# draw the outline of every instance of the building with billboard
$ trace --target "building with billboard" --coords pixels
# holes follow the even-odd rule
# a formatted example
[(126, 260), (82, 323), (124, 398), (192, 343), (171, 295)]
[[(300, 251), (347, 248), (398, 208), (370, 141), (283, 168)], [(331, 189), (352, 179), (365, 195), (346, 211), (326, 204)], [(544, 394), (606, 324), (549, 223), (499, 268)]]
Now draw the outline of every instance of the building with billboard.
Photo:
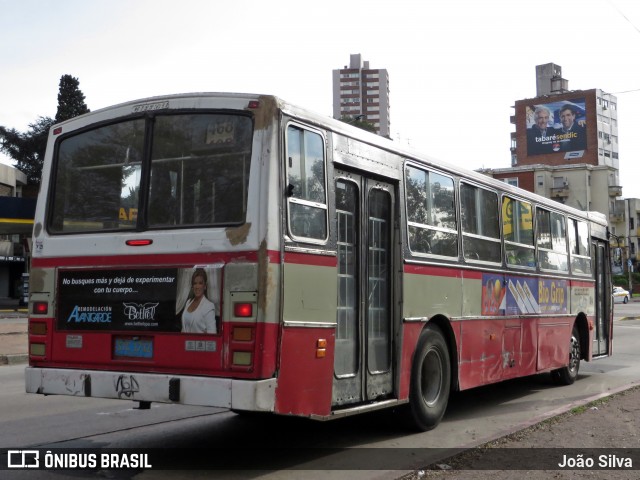
[(608, 215), (612, 225), (617, 224), (615, 200), (623, 195), (619, 174), (619, 163), (617, 109), (616, 97), (599, 89), (573, 91), (558, 91), (553, 94), (515, 101), (515, 114), (510, 118), (516, 129), (511, 135), (511, 169), (485, 169), (484, 173), (582, 210), (595, 210)]
[(386, 69), (371, 69), (367, 60), (363, 62), (361, 54), (350, 54), (350, 64), (341, 69), (333, 70), (333, 117), (337, 119), (351, 119), (364, 121), (374, 125), (378, 135), (390, 138), (389, 76)]
[(620, 200), (622, 189), (619, 174), (619, 157), (617, 97), (600, 89), (568, 90), (568, 80), (563, 78), (561, 66), (552, 63), (536, 66), (536, 97), (516, 101), (511, 121), (515, 128), (511, 135), (511, 168), (483, 169), (484, 173), (512, 184), (582, 210), (599, 211), (608, 216), (612, 233), (620, 238), (621, 246), (626, 247), (625, 257), (635, 263), (638, 243), (632, 249), (627, 243), (631, 242), (630, 232), (637, 233), (628, 223), (629, 213), (624, 200)]
[(578, 165), (588, 165), (609, 167), (613, 176), (611, 186), (620, 185), (618, 176), (619, 166), (617, 100), (615, 96), (600, 89), (580, 90), (568, 91), (568, 81), (562, 77), (561, 67), (555, 64), (537, 65), (536, 74), (537, 97), (515, 101), (515, 113), (511, 118), (511, 123), (515, 125), (515, 132), (511, 132), (511, 166), (528, 166), (541, 164), (556, 167), (562, 167)]

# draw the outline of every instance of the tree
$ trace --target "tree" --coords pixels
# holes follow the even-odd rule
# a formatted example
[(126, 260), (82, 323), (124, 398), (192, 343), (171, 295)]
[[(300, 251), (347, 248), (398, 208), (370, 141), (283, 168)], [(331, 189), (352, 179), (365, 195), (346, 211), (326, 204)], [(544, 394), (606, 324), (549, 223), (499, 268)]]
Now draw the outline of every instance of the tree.
[(363, 120), (364, 116), (362, 115), (358, 115), (354, 117), (343, 116), (340, 120), (346, 123), (357, 127), (362, 129), (373, 133), (377, 133), (375, 125), (365, 120)]
[(55, 118), (56, 123), (73, 118), (73, 117), (90, 112), (85, 102), (85, 97), (79, 88), (79, 80), (71, 75), (63, 75), (60, 80), (59, 87), (57, 112)]
[(45, 116), (40, 116), (35, 122), (30, 124), (28, 132), (20, 132), (0, 125), (0, 151), (12, 158), (16, 162), (15, 167), (27, 174), (28, 185), (39, 185), (49, 130), (53, 124), (72, 118), (90, 111), (84, 102), (85, 96), (79, 89), (79, 80), (69, 75), (63, 75), (59, 83), (58, 106), (55, 119)]
[(49, 117), (39, 117), (37, 121), (29, 125), (29, 130), (23, 134), (14, 129), (10, 129), (0, 126), (0, 150), (15, 161), (15, 167), (23, 172), (27, 177), (27, 183), (33, 185), (39, 185), (49, 129), (55, 121)]

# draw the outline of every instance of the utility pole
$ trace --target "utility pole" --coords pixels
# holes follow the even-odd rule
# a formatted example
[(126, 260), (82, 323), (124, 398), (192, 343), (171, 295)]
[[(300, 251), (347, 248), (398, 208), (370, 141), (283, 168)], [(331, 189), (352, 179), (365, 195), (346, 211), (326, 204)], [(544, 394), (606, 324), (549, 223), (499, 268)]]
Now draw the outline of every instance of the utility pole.
[(628, 232), (627, 240), (627, 244), (628, 254), (627, 259), (628, 281), (628, 287), (630, 298), (633, 294), (632, 285), (632, 271), (631, 248), (631, 212), (631, 204), (630, 199), (626, 199), (628, 217), (627, 218), (627, 234)]

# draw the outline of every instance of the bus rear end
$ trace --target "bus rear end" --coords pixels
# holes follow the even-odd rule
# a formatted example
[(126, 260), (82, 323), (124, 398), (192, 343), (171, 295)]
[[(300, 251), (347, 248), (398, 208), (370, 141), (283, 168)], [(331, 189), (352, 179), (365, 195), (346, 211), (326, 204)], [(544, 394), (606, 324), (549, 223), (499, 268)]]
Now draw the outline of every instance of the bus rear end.
[(278, 181), (277, 162), (268, 161), (278, 150), (275, 98), (209, 94), (162, 97), (101, 110), (55, 126), (50, 133), (34, 227), (29, 326), (29, 366), (26, 370), (26, 390), (30, 393), (67, 395), (215, 406), (243, 410), (272, 411), (274, 403), (279, 289), (278, 219), (276, 190), (268, 185)]

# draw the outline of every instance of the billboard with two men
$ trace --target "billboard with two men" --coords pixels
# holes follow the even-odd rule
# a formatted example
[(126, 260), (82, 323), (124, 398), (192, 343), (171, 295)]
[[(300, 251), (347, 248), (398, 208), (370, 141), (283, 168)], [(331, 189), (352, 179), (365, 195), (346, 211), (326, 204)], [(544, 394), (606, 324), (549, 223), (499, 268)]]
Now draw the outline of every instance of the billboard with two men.
[(586, 118), (585, 98), (572, 99), (553, 102), (526, 105), (527, 151), (528, 156), (534, 155), (585, 150), (587, 145)]

